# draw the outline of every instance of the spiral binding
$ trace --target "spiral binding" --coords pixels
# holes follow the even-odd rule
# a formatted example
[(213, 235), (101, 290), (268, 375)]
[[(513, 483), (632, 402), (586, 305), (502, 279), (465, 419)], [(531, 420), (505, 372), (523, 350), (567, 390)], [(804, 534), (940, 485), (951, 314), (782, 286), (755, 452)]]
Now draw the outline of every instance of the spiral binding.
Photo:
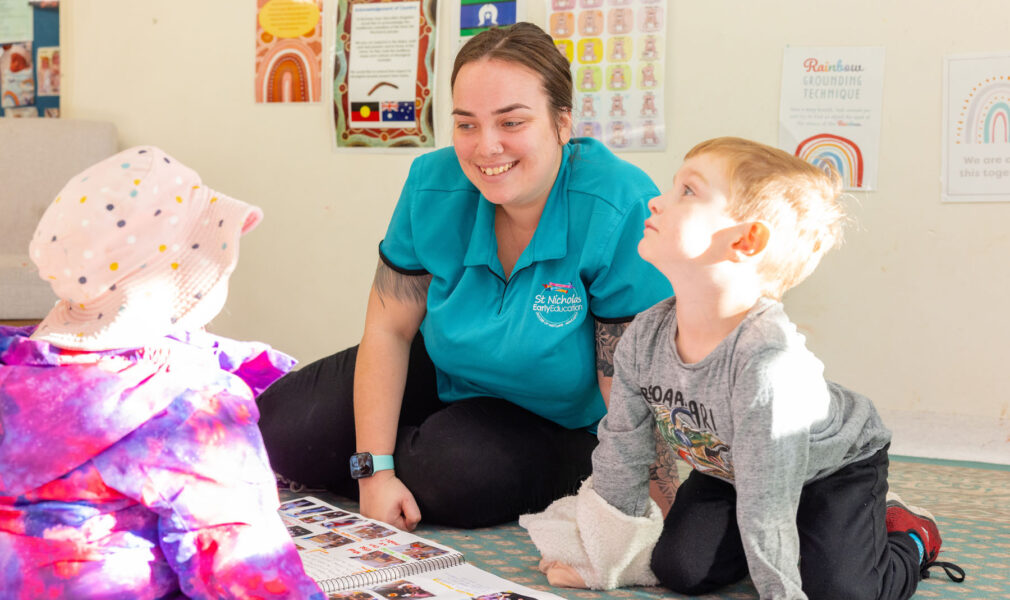
[(398, 579), (460, 565), (466, 562), (464, 555), (459, 552), (402, 565), (397, 565), (319, 582), (321, 589), (325, 592), (336, 592), (390, 582)]

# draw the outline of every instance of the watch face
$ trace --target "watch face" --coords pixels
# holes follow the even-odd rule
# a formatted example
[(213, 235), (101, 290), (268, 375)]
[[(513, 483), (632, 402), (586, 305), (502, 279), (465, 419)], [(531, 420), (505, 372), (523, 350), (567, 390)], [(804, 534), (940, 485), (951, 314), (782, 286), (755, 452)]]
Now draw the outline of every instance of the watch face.
[(373, 466), (372, 455), (366, 452), (353, 454), (350, 458), (350, 467), (351, 477), (355, 479), (370, 477), (373, 473)]

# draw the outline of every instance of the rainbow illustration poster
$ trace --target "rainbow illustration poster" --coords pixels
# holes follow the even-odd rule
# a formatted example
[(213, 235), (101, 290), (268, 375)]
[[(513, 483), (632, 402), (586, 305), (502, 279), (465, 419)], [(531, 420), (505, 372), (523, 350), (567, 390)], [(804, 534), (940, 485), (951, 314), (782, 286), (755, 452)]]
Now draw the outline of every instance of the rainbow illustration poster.
[(884, 47), (788, 47), (784, 49), (779, 134), (779, 147), (821, 168), (838, 172), (847, 190), (876, 190), (885, 53)]
[(1010, 54), (951, 55), (944, 59), (944, 113), (943, 136), (942, 199), (947, 202), (1010, 202)]

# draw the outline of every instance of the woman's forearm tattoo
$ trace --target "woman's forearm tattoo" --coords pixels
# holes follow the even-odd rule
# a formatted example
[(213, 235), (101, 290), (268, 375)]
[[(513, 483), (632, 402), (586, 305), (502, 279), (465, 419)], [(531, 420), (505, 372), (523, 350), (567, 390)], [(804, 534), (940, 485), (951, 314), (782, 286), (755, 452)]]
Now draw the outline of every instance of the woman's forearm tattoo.
[(614, 353), (619, 340), (629, 323), (604, 323), (596, 320), (595, 325), (596, 351), (596, 363), (597, 371), (604, 377), (613, 377), (614, 373)]
[(388, 297), (407, 303), (417, 303), (422, 304), (426, 303), (427, 292), (432, 276), (428, 274), (420, 275), (405, 275), (393, 270), (380, 259), (376, 269), (373, 285), (380, 301), (385, 306), (384, 299)]

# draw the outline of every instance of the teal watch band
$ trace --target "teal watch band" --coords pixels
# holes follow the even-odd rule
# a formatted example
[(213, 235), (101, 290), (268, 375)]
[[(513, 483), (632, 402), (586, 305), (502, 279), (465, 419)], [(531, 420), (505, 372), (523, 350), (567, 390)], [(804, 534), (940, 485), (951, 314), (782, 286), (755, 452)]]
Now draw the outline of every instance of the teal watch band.
[(359, 479), (371, 477), (375, 472), (394, 469), (393, 456), (389, 455), (374, 455), (368, 452), (354, 453), (350, 458), (350, 474), (353, 479)]
[(373, 473), (385, 470), (390, 470), (394, 469), (393, 455), (372, 455)]

